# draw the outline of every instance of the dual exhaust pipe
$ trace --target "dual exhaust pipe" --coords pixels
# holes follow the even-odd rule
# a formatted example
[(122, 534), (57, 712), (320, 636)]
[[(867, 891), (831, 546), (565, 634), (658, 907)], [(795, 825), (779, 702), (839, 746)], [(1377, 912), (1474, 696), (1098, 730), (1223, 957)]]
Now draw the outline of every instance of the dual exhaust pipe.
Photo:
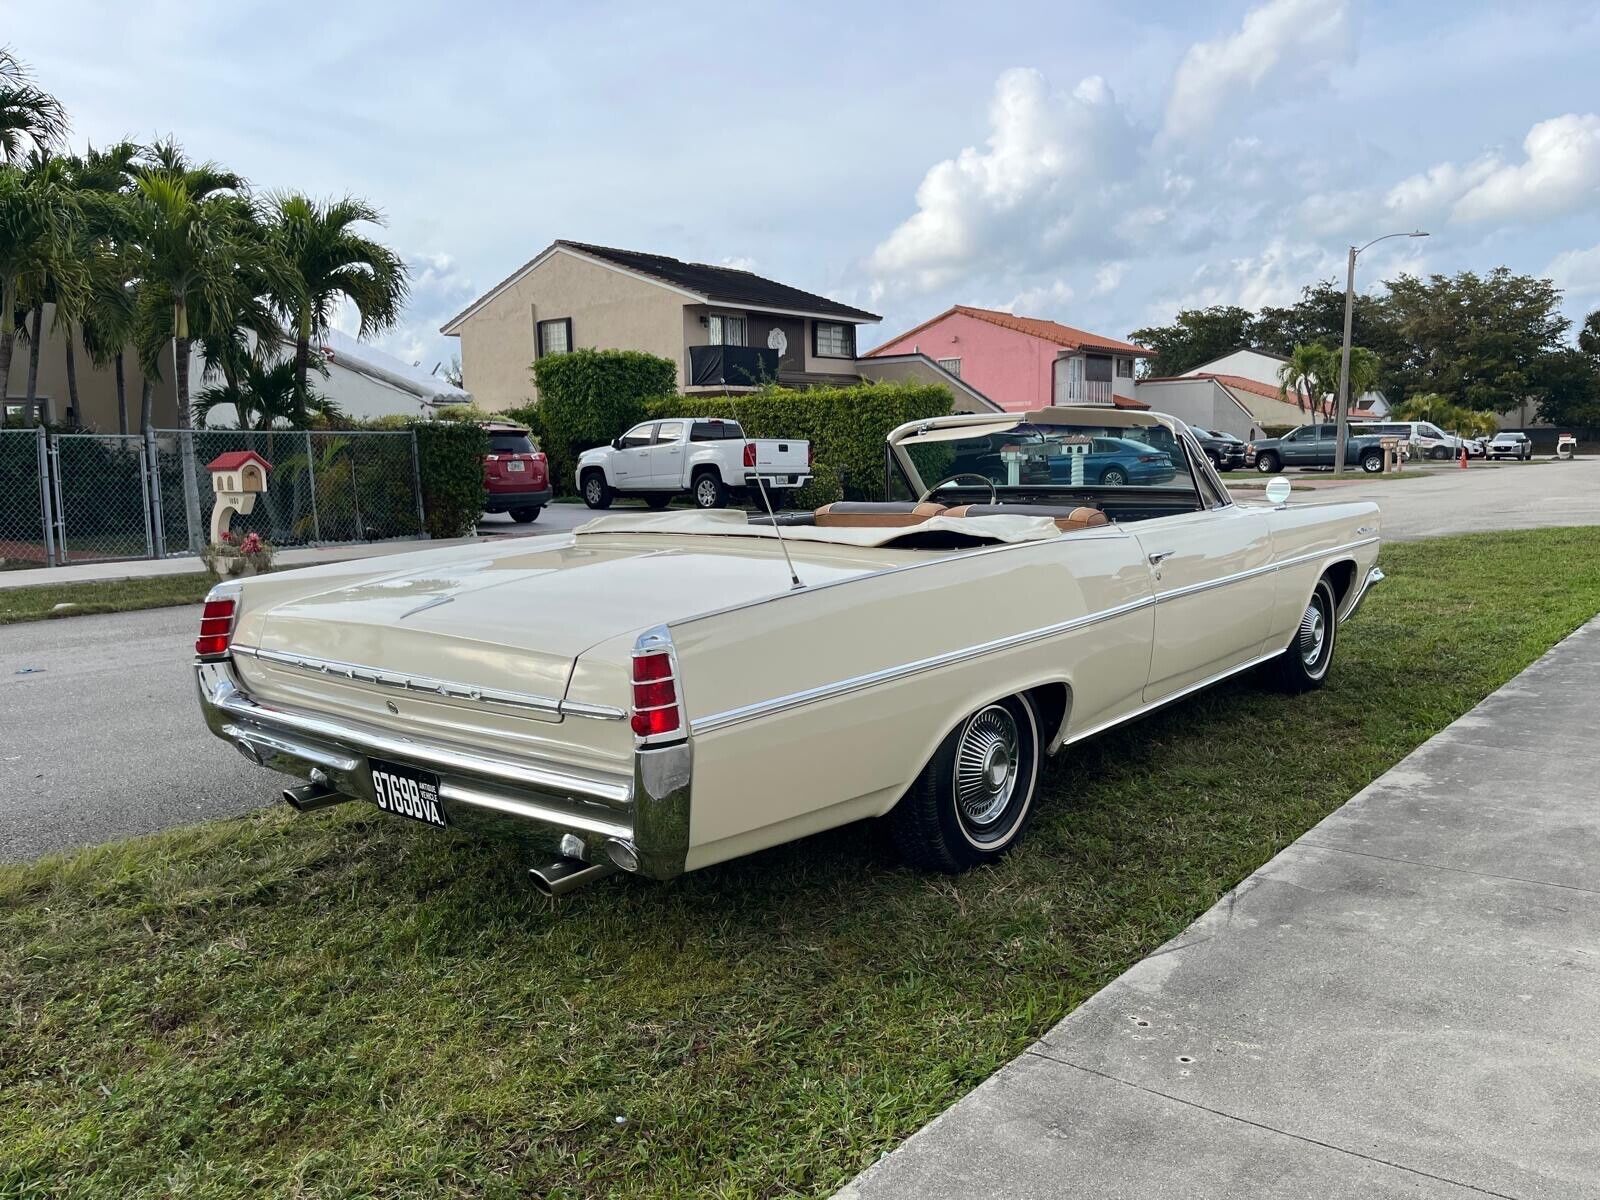
[[(530, 869), (530, 876), (536, 888), (549, 897), (559, 897), (619, 872), (620, 868), (611, 862), (589, 863), (578, 858), (564, 855), (547, 864)], [(283, 800), (298, 812), (308, 813), (351, 801), (353, 797), (334, 790), (321, 783), (308, 783), (303, 785), (283, 789)]]

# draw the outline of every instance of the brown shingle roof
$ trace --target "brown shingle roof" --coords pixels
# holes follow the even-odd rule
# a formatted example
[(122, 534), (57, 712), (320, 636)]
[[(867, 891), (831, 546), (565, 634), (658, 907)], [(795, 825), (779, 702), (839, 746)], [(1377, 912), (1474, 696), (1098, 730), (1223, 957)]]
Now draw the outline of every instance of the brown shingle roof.
[(1149, 357), (1152, 352), (1136, 344), (1100, 335), (1044, 319), (1017, 316), (1009, 313), (964, 305), (954, 305), (948, 310), (885, 342), (882, 346), (868, 353), (869, 357), (926, 329), (949, 316), (959, 314), (1037, 337), (1062, 348), (1074, 350), (1100, 350), (1134, 356)]

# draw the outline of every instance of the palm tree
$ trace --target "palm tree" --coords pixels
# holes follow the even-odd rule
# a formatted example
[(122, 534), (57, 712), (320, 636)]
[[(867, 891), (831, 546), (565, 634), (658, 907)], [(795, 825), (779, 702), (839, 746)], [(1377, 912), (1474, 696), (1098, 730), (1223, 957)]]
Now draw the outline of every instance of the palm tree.
[[(243, 363), (236, 380), (210, 386), (202, 390), (196, 397), (194, 411), (198, 426), (207, 426), (212, 410), (228, 404), (233, 407), (239, 428), (263, 431), (294, 424), (301, 401), (296, 382), (296, 364), (293, 358), (285, 356), (274, 362), (264, 362), (257, 358), (249, 358)], [(306, 408), (320, 416), (336, 420), (344, 415), (334, 401), (312, 390), (305, 398)]]
[(59, 287), (63, 281), (69, 292), (77, 287), (81, 276), (63, 250), (71, 241), (79, 215), (58, 160), (40, 157), (25, 170), (11, 164), (0, 165), (0, 392), (9, 376), (17, 330), (15, 316), (20, 306), (31, 310), (27, 424), (33, 424), (43, 300), (54, 280)]
[[(1292, 395), (1297, 407), (1302, 411), (1310, 410), (1314, 416), (1328, 392), (1327, 381), (1329, 377), (1331, 351), (1318, 343), (1296, 344), (1289, 359), (1282, 364), (1279, 370), (1279, 396), (1286, 402)], [(1332, 363), (1333, 378), (1337, 380), (1337, 358)]]
[(407, 297), (409, 288), (405, 263), (389, 248), (354, 231), (352, 227), (362, 223), (382, 225), (382, 215), (366, 202), (350, 197), (322, 204), (296, 193), (275, 195), (270, 202), (271, 225), (278, 250), (297, 278), (295, 293), (273, 295), (291, 325), (295, 343), (295, 377), (300, 421), (304, 420), (311, 341), (327, 337), (336, 304), (345, 299), (353, 303), (360, 314), (359, 337), (367, 337), (395, 325)]
[(65, 110), (56, 99), (36, 86), (28, 69), (8, 47), (0, 46), (0, 163), (17, 164), (28, 150), (49, 150), (63, 143), (68, 126)]

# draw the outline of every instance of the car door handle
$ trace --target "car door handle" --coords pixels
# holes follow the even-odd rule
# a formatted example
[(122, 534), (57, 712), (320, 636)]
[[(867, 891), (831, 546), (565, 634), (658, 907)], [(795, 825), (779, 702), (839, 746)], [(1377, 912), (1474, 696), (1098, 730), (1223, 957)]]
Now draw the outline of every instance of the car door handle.
[(1153, 552), (1148, 555), (1148, 561), (1152, 566), (1158, 565), (1175, 552), (1174, 550), (1165, 550), (1161, 551)]

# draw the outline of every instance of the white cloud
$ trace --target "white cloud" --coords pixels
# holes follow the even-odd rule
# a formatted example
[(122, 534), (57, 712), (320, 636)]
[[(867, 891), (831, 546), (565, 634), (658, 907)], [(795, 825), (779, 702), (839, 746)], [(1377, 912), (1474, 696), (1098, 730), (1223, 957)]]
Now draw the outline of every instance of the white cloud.
[(1126, 274), (1126, 264), (1121, 262), (1111, 262), (1101, 266), (1096, 272), (1091, 295), (1104, 295), (1114, 292), (1121, 284)]
[(1039, 71), (1013, 68), (999, 76), (990, 108), (990, 134), (985, 148), (967, 147), (954, 158), (937, 163), (926, 174), (916, 193), (917, 210), (874, 249), (868, 265), (880, 280), (898, 280), (923, 291), (942, 286), (982, 261), (992, 270), (1026, 269), (1030, 255), (1040, 250), (1059, 252), (1079, 242), (1105, 236), (1099, 214), (1108, 194), (1135, 166), (1133, 129), (1107, 84), (1098, 77), (1086, 78), (1067, 96), (1051, 95)]
[(1592, 205), (1600, 196), (1600, 115), (1570, 113), (1535, 124), (1523, 140), (1525, 162), (1497, 166), (1467, 190), (1454, 207), (1453, 218), (1464, 221), (1519, 220), (1559, 214)]
[(1024, 316), (1046, 316), (1054, 308), (1068, 304), (1075, 297), (1075, 289), (1063, 279), (1055, 279), (1051, 283), (1026, 289), (1018, 293), (1008, 302), (992, 306), (1000, 310)]
[[(410, 298), (399, 322), (392, 328), (368, 341), (405, 362), (419, 365), (425, 370), (457, 353), (454, 340), (443, 338), (438, 331), (439, 327), (474, 298), (479, 291), (470, 277), (464, 273), (451, 255), (441, 253), (404, 255), (410, 275)], [(330, 319), (333, 327), (353, 337), (357, 336), (360, 323), (359, 311), (347, 300), (341, 300)]]
[(1354, 48), (1354, 34), (1346, 3), (1323, 0), (1271, 0), (1247, 13), (1237, 33), (1191, 46), (1177, 68), (1167, 103), (1163, 139), (1193, 138), (1208, 131), (1228, 105), (1270, 83), (1286, 82), (1295, 94), (1303, 90), (1311, 77), (1325, 74), (1333, 63), (1348, 60)]
[(1558, 254), (1547, 266), (1544, 273), (1550, 279), (1570, 297), (1586, 297), (1600, 295), (1600, 244), (1586, 249), (1569, 249)]
[(1308, 283), (1333, 276), (1341, 265), (1339, 258), (1323, 247), (1311, 244), (1291, 243), (1282, 238), (1273, 238), (1259, 255), (1240, 257), (1221, 265), (1205, 265), (1195, 272), (1188, 291), (1163, 303), (1156, 310), (1163, 320), (1183, 308), (1201, 308), (1217, 305), (1236, 305), (1250, 309), (1291, 304), (1300, 298), (1301, 291)]
[(719, 265), (740, 271), (754, 271), (756, 264), (756, 260), (749, 256), (725, 256), (719, 259)]

